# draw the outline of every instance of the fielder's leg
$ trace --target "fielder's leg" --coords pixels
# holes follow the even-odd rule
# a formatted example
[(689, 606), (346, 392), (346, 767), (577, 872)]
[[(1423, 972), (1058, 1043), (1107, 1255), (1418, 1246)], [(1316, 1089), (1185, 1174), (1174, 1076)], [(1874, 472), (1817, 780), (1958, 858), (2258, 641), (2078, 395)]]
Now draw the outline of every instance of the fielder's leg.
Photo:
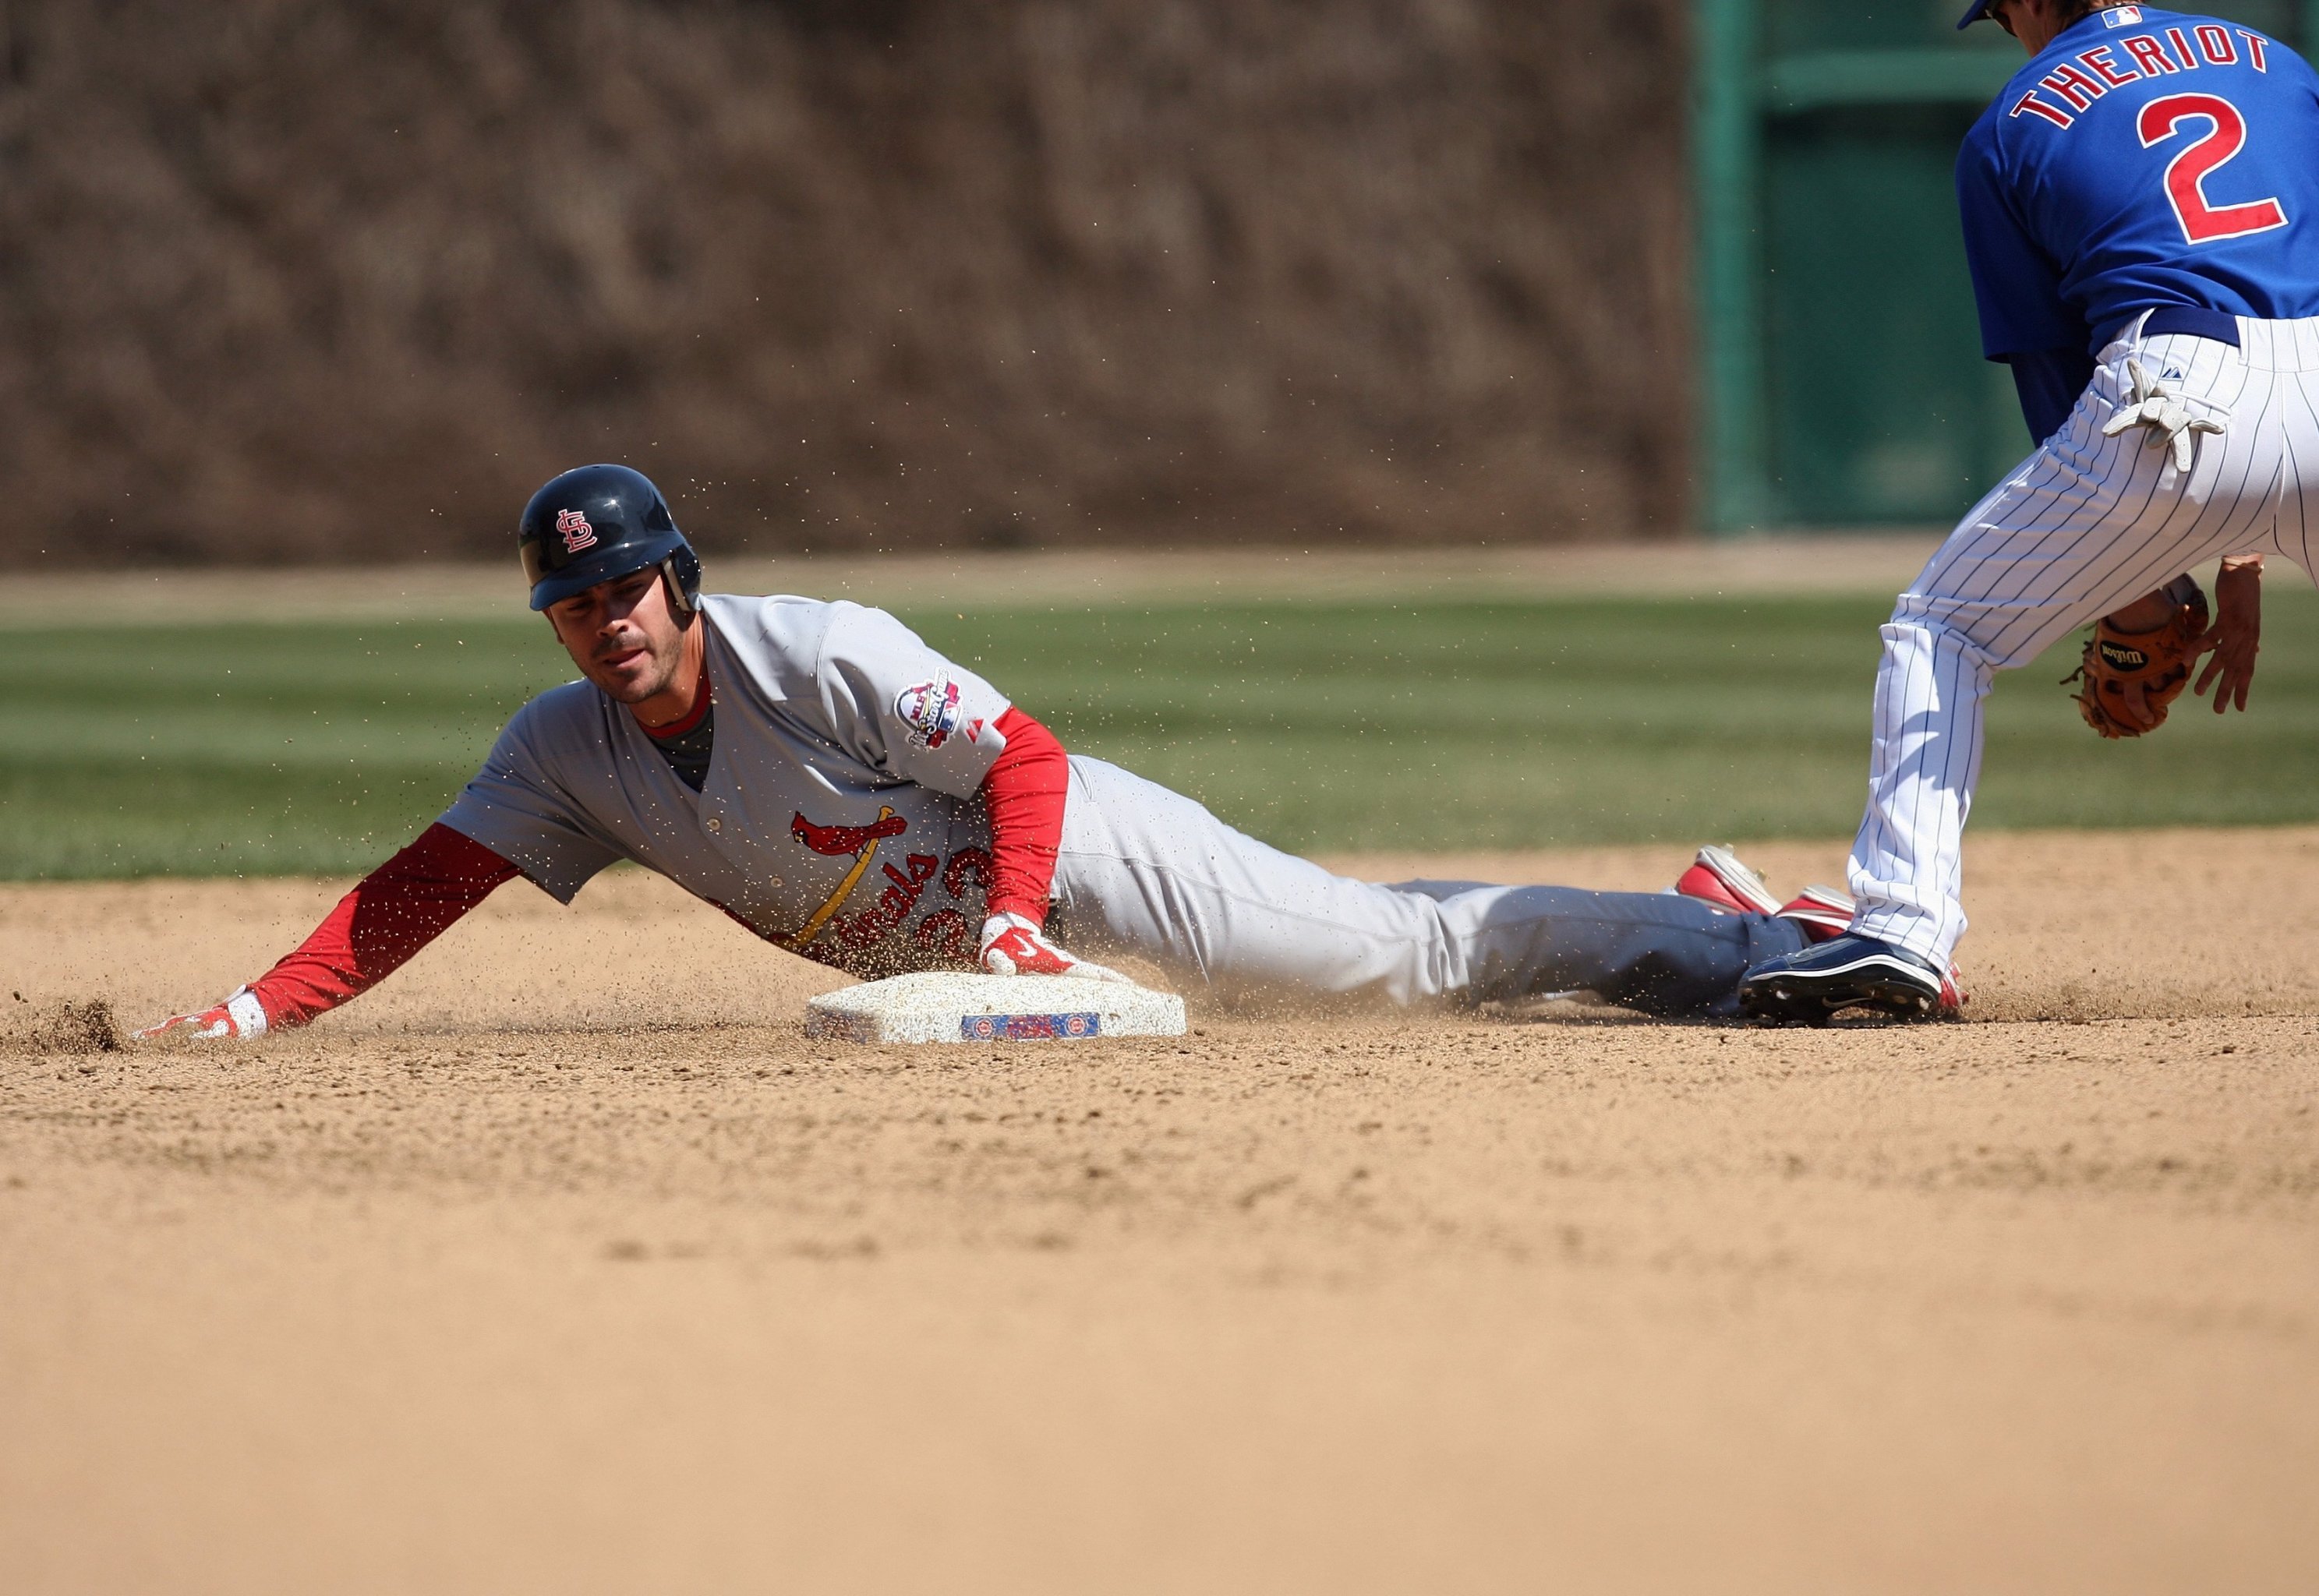
[[(2202, 560), (2268, 539), (2280, 451), (2270, 404), (2278, 383), (2225, 342), (2173, 335), (2112, 347), (2067, 427), (1972, 510), (1901, 599), (1886, 627), (1873, 708), (1870, 802), (1848, 866), (1859, 907), (1852, 935), (1748, 978), (1749, 1008), (1773, 1014), (1772, 977), (1788, 995), (1824, 978), (1829, 992), (1856, 981), (1862, 1001), (1899, 1012), (1932, 1012), (1927, 997), (1967, 924), (1961, 902), (1963, 835), (1981, 766), (1985, 702), (1997, 672), (2025, 664), (2071, 630), (2152, 591)], [(2103, 428), (2130, 398), (2127, 356), (2169, 374), (2170, 386), (2228, 430), (2201, 437), (2188, 474), (2139, 427), (2111, 437)]]
[(1285, 987), (1330, 994), (1377, 993), (1403, 1005), (1448, 996), (1474, 1002), (1581, 988), (1655, 1014), (1736, 1013), (1736, 983), (1750, 965), (1803, 945), (1794, 923), (1719, 913), (1689, 897), (1437, 882), (1393, 888), (1344, 879), (1234, 831), (1194, 801), (1099, 761), (1077, 757), (1055, 880), (1074, 944), (1150, 957), (1187, 979), (1225, 989)]

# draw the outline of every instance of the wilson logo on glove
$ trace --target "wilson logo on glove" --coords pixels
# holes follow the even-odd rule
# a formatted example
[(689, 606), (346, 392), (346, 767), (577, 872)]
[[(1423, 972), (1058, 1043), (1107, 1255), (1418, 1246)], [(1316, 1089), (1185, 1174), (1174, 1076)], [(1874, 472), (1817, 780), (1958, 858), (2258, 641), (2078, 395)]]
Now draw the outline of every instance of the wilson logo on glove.
[(2083, 648), (2080, 667), (2062, 684), (2082, 683), (2075, 699), (2087, 724), (2106, 740), (2138, 737), (2165, 723), (2170, 708), (2189, 683), (2191, 663), (2206, 635), (2210, 614), (2206, 594), (2187, 574), (2162, 590), (2174, 606), (2171, 618), (2152, 632), (2120, 633), (2107, 617), (2100, 620)]

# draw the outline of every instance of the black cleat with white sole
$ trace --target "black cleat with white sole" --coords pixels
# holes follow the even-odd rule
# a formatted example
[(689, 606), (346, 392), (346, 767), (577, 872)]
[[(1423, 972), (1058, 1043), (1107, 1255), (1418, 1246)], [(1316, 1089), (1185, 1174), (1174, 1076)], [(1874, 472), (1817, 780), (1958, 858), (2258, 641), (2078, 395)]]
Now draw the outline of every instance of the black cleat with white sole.
[(1867, 1009), (1900, 1020), (1928, 1020), (1954, 1011), (1955, 1001), (1945, 987), (1943, 972), (1929, 961), (1897, 946), (1847, 933), (1751, 968), (1742, 979), (1737, 992), (1742, 1013), (1751, 1018), (1785, 1023), (1825, 1024), (1844, 1009)]

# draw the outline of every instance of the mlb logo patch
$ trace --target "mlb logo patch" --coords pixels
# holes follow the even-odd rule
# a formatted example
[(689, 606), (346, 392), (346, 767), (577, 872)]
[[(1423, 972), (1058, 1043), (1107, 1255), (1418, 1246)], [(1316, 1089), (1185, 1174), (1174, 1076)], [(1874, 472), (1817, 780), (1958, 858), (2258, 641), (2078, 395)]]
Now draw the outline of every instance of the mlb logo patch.
[(556, 530), (563, 537), (567, 554), (576, 554), (597, 545), (599, 541), (583, 512), (573, 509), (557, 512)]
[(2107, 27), (2115, 30), (2141, 24), (2143, 18), (2142, 8), (2136, 5), (2112, 8), (2103, 13)]
[(907, 726), (910, 743), (930, 750), (940, 750), (959, 728), (961, 714), (960, 687), (944, 674), (930, 681), (914, 685), (897, 696), (895, 715)]

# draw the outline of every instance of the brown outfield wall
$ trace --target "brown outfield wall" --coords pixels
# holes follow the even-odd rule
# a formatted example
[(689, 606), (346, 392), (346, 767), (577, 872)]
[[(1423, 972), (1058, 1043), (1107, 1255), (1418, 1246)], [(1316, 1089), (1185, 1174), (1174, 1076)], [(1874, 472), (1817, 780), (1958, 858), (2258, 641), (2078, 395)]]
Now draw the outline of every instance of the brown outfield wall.
[(555, 468), (608, 456), (647, 466), (726, 552), (1169, 539), (1517, 541), (1674, 535), (1687, 497), (1682, 6), (1495, 0), (1084, 0), (578, 1), (568, 5), (258, 0), (225, 8), (50, 0), (0, 8), (0, 473), (11, 493), (0, 557), (47, 565), (497, 554), (524, 493)]

